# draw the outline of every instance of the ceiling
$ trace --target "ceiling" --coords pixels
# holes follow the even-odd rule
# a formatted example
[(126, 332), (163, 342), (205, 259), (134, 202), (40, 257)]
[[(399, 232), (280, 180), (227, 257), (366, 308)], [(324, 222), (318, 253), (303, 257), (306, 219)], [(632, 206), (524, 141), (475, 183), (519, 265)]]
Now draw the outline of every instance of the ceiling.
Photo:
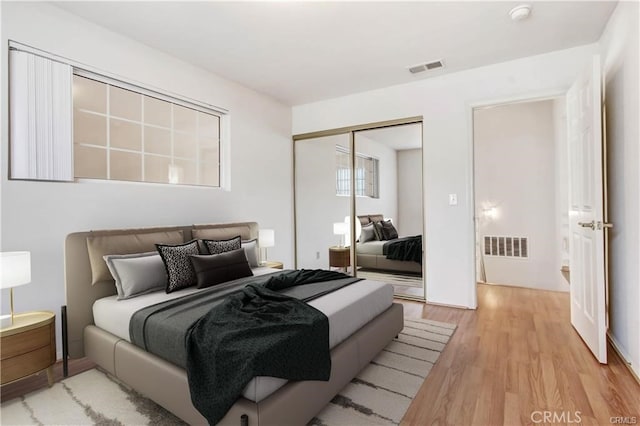
[(411, 149), (417, 149), (422, 147), (422, 123), (414, 123), (412, 124), (407, 124), (362, 131), (357, 132), (355, 138), (357, 151), (358, 136), (361, 135), (376, 142), (389, 147), (397, 151)]
[[(531, 17), (519, 22), (511, 21), (508, 10), (521, 3), (512, 1), (432, 2), (338, 2), (279, 1), (269, 2), (179, 2), (166, 1), (112, 2), (74, 1), (52, 3), (102, 26), (277, 99), (288, 105), (296, 105), (409, 82), (447, 73), (596, 42), (617, 2), (612, 1), (571, 1), (527, 2), (533, 5)], [(445, 68), (411, 75), (406, 67), (442, 58)]]

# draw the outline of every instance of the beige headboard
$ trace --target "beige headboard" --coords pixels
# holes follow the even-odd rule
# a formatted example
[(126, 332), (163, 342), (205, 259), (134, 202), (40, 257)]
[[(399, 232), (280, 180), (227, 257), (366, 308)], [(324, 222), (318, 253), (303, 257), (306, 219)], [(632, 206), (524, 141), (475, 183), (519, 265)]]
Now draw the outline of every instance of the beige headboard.
[[(241, 235), (243, 240), (258, 238), (258, 224), (254, 222), (208, 224), (181, 226), (129, 229), (103, 230), (73, 233), (68, 235), (65, 241), (65, 279), (67, 330), (68, 353), (70, 358), (78, 358), (84, 356), (83, 332), (85, 327), (93, 323), (92, 308), (94, 301), (102, 297), (117, 294), (113, 279), (99, 281), (92, 285), (95, 271), (92, 267), (89, 254), (88, 240), (92, 241), (101, 240), (101, 247), (109, 247), (110, 254), (123, 254), (131, 251), (135, 244), (143, 244), (144, 250), (148, 250), (144, 244), (149, 244), (145, 234), (164, 233), (175, 237), (176, 233), (182, 232), (183, 242), (190, 241), (193, 237), (209, 239), (226, 239)], [(124, 236), (129, 236), (136, 242), (132, 245)], [(94, 252), (94, 263), (96, 257)]]

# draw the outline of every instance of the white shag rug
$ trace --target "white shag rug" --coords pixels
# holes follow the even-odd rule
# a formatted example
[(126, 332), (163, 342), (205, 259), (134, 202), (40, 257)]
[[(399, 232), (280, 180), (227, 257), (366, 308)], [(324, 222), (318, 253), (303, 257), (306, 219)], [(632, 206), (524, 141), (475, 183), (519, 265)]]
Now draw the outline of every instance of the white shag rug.
[[(405, 326), (401, 333), (308, 424), (316, 426), (398, 425), (409, 406), (455, 329), (456, 325), (427, 320), (405, 318)], [(54, 384), (51, 388), (42, 389), (3, 403), (0, 410), (0, 424), (5, 425), (178, 425), (185, 424), (155, 403), (123, 385), (100, 370), (93, 369)]]

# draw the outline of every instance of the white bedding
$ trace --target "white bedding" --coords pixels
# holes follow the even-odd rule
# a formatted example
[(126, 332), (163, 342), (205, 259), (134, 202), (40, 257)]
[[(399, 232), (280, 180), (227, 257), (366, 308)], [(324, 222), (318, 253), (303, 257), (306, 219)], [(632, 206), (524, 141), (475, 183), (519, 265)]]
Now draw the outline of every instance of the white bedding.
[(383, 255), (383, 245), (389, 241), (381, 241), (375, 240), (377, 241), (368, 241), (364, 243), (357, 243), (357, 254)]
[[(368, 322), (391, 306), (393, 299), (393, 287), (388, 284), (375, 281), (363, 280), (311, 301), (309, 304), (322, 312), (328, 317), (330, 330), (329, 337), (330, 348), (335, 347)], [(129, 322), (134, 313), (143, 307), (179, 297), (199, 291), (194, 288), (188, 288), (168, 294), (162, 291), (143, 295), (131, 299), (117, 300), (115, 295), (97, 300), (93, 306), (93, 312), (95, 325), (125, 340), (130, 341), (129, 332)], [(285, 384), (287, 380), (270, 377), (256, 377), (248, 384), (243, 393), (244, 398), (257, 402), (265, 398)], [(252, 270), (255, 276), (277, 271), (269, 268), (256, 268)]]

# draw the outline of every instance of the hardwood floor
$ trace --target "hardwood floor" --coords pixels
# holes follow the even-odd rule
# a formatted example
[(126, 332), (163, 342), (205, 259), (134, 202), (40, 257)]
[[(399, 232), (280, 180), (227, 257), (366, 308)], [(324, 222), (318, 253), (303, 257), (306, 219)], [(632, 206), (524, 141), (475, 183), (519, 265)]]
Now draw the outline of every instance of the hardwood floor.
[[(563, 424), (612, 425), (612, 417), (619, 417), (617, 424), (640, 424), (640, 387), (610, 347), (609, 364), (603, 367), (596, 361), (570, 324), (568, 295), (563, 293), (488, 285), (478, 285), (479, 308), (475, 311), (427, 305), (415, 302), (403, 301), (406, 317), (424, 318), (458, 324), (458, 328), (418, 393), (403, 420), (402, 425), (506, 425)], [(42, 373), (1, 387), (1, 400), (7, 400), (47, 385), (46, 374)], [(88, 360), (74, 360), (69, 364), (72, 375), (93, 367)], [(55, 381), (61, 378), (61, 362), (55, 365)], [(549, 418), (556, 421), (544, 421), (545, 414)]]
[(609, 364), (603, 366), (597, 362), (570, 324), (569, 294), (563, 293), (493, 285), (478, 285), (479, 308), (475, 311), (434, 306), (411, 302), (403, 302), (406, 316), (456, 323), (458, 328), (418, 393), (403, 420), (402, 425), (488, 425), (567, 424), (603, 425), (612, 424), (616, 417), (626, 418), (626, 424), (640, 423), (640, 387), (612, 348), (608, 352)]

